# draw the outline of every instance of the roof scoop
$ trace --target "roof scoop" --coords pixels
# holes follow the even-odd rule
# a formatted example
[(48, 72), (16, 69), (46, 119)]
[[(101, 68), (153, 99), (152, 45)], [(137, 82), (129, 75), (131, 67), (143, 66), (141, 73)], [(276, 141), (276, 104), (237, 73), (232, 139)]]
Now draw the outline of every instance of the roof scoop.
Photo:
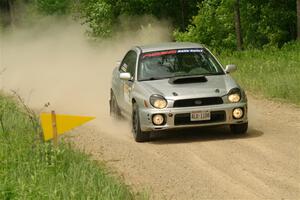
[(198, 75), (196, 76), (188, 76), (174, 77), (169, 79), (169, 83), (172, 84), (181, 84), (196, 83), (207, 82), (207, 78), (203, 75)]

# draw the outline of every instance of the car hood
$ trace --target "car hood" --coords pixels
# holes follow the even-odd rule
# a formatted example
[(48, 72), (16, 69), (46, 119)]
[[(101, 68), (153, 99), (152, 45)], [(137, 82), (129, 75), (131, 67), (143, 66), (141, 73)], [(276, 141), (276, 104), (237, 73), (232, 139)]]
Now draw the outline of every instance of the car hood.
[(223, 96), (227, 94), (229, 90), (235, 87), (239, 87), (233, 79), (228, 75), (217, 75), (213, 76), (206, 76), (207, 82), (190, 83), (178, 84), (173, 84), (169, 82), (169, 79), (156, 80), (148, 81), (144, 81), (140, 82), (140, 86), (149, 93), (149, 95), (155, 94), (159, 94), (163, 96), (168, 99), (194, 98), (209, 97)]

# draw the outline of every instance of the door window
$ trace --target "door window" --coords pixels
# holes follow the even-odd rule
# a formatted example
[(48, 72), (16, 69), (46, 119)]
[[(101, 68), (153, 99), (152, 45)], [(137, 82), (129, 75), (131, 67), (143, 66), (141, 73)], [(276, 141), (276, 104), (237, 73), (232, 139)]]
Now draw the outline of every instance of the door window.
[(131, 76), (134, 76), (135, 74), (136, 65), (137, 55), (135, 51), (132, 50), (128, 52), (124, 58), (120, 67), (119, 71), (122, 73), (122, 72), (126, 72), (131, 74)]

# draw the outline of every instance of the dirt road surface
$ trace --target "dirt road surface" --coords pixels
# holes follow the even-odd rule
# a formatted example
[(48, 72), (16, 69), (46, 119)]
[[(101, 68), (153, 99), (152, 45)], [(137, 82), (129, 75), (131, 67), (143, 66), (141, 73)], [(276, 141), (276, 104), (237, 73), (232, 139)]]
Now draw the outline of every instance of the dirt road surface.
[[(219, 199), (300, 199), (300, 109), (286, 104), (275, 103), (249, 95), (250, 128), (248, 134), (244, 136), (237, 136), (230, 134), (227, 128), (188, 130), (153, 136), (153, 142), (139, 144), (133, 141), (128, 122), (116, 122), (111, 120), (108, 113), (108, 104), (111, 73), (116, 61), (133, 45), (167, 41), (168, 32), (164, 26), (147, 26), (137, 33), (125, 33), (116, 39), (104, 42), (97, 45), (91, 45), (81, 33), (81, 28), (76, 25), (59, 24), (55, 21), (53, 28), (42, 28), (19, 31), (0, 37), (0, 71), (6, 70), (0, 75), (0, 88), (8, 92), (12, 89), (16, 91), (23, 97), (26, 104), (41, 111), (47, 111), (54, 110), (58, 113), (78, 115), (93, 115), (98, 117), (93, 123), (78, 129), (71, 135), (77, 147), (82, 149), (91, 154), (93, 159), (104, 161), (118, 173), (123, 176), (125, 181), (137, 191), (147, 190), (151, 199)], [(46, 102), (51, 102), (50, 108), (42, 108)]]
[(172, 133), (156, 135), (152, 142), (139, 144), (134, 142), (127, 124), (112, 122), (112, 128), (117, 127), (118, 134), (111, 131), (107, 133), (100, 129), (87, 127), (88, 131), (79, 131), (74, 140), (77, 146), (85, 150), (95, 158), (106, 162), (124, 177), (126, 182), (139, 190), (144, 189), (149, 192), (151, 199), (300, 199), (300, 108), (250, 97), (249, 102), (250, 128), (246, 136), (233, 136), (226, 127), (179, 131)]

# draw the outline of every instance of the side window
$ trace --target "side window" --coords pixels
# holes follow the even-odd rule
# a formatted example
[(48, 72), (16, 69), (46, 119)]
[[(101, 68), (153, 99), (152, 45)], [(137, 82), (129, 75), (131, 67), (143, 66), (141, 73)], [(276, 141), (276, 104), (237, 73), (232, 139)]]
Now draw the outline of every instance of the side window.
[(122, 62), (119, 70), (121, 72), (127, 72), (131, 74), (133, 76), (135, 75), (135, 71), (137, 56), (136, 52), (131, 50), (131, 51), (128, 52)]

